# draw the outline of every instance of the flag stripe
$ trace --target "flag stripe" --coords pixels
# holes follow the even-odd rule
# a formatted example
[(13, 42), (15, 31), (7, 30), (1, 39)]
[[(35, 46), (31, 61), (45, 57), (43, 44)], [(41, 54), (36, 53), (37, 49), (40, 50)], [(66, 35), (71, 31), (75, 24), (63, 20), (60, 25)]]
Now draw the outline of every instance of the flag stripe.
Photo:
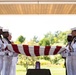
[(34, 46), (29, 46), (29, 52), (31, 56), (36, 56), (34, 52)]
[(58, 53), (58, 52), (61, 48), (61, 46), (56, 46), (56, 48), (54, 52), (54, 55)]
[(61, 54), (61, 52), (65, 50), (65, 47), (62, 47), (58, 52), (57, 54)]
[(39, 51), (39, 46), (34, 46), (34, 52), (36, 56), (40, 56)]
[(44, 55), (49, 55), (50, 50), (51, 46), (46, 46), (45, 48)]
[(12, 44), (13, 49), (15, 52), (20, 54), (19, 49), (18, 51), (18, 46), (16, 44)]
[(25, 53), (22, 45), (18, 45), (18, 49), (21, 54), (26, 55)]
[(49, 55), (53, 55), (56, 48), (56, 46), (51, 46), (50, 50)]
[(40, 56), (43, 55), (44, 55), (45, 46), (40, 46), (39, 52)]
[(24, 51), (27, 56), (31, 56), (29, 52), (29, 48), (28, 45), (23, 45), (23, 47)]

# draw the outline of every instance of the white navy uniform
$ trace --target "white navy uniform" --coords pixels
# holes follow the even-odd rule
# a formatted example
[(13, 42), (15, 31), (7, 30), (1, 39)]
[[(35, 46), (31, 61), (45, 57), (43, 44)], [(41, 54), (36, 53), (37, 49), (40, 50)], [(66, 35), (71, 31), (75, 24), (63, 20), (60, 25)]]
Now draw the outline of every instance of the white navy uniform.
[[(68, 45), (66, 49), (67, 49), (67, 52), (68, 56), (67, 54), (66, 59), (67, 71), (67, 75), (76, 75), (76, 43), (72, 44), (71, 45), (73, 49), (73, 52), (70, 52), (69, 47)], [(69, 53), (70, 53), (70, 54), (69, 55)]]
[[(18, 58), (18, 54), (14, 52), (8, 52), (10, 56), (7, 56), (7, 54), (4, 58), (5, 62), (4, 60), (4, 69), (3, 67), (4, 71), (3, 69), (3, 75), (12, 75), (16, 75), (16, 66)], [(5, 44), (10, 44), (8, 42), (4, 37), (3, 40)], [(6, 74), (6, 73), (7, 73), (8, 74)]]
[(1, 51), (6, 48), (6, 44), (3, 43), (1, 37), (0, 39), (0, 75), (1, 75), (1, 74), (3, 67), (3, 58), (5, 54), (4, 51)]
[[(10, 75), (12, 62), (12, 57), (13, 53), (7, 50), (6, 49), (5, 53), (3, 65), (3, 68), (2, 75)], [(9, 44), (7, 40), (4, 38), (2, 39), (5, 44)], [(8, 54), (8, 55), (7, 56), (7, 54)]]
[(14, 52), (13, 55), (12, 62), (10, 75), (16, 75), (16, 66), (18, 59), (18, 54)]
[[(70, 52), (70, 56), (68, 51), (67, 54), (68, 52), (68, 56), (66, 58), (67, 71), (67, 75), (76, 75), (76, 41), (74, 44), (74, 38), (71, 44), (72, 48), (72, 52)], [(76, 27), (75, 27), (70, 30), (72, 31), (76, 31)], [(75, 32), (74, 34), (72, 33), (73, 38), (75, 36)], [(68, 46), (67, 49), (69, 51), (70, 51)]]

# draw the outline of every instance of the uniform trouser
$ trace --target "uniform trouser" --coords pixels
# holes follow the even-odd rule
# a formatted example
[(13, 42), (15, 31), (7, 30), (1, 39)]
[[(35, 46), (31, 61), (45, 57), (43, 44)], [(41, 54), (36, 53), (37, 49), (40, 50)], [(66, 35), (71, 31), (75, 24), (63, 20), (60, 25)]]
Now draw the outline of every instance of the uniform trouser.
[(67, 75), (76, 75), (76, 56), (68, 56), (66, 59), (67, 72)]
[(16, 66), (18, 57), (13, 57), (12, 60), (11, 70), (10, 75), (16, 75)]
[(67, 71), (66, 64), (66, 57), (61, 57), (63, 58), (65, 62), (64, 61), (65, 71), (65, 75), (67, 75)]
[(11, 70), (12, 58), (13, 57), (8, 56), (4, 56), (3, 68), (2, 75), (10, 75)]
[(1, 72), (3, 68), (3, 56), (0, 56), (0, 75), (1, 75)]
[(66, 64), (66, 58), (64, 58), (65, 62), (64, 61), (65, 69), (66, 74), (64, 75), (67, 75), (67, 71)]

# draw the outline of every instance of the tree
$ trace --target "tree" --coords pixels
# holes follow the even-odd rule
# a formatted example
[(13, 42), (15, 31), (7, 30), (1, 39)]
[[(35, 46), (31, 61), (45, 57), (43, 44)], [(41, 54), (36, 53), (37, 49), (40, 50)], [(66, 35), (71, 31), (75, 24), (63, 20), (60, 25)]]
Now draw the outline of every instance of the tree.
[(44, 46), (49, 46), (50, 44), (50, 42), (48, 38), (42, 38), (44, 39), (40, 40), (39, 45)]
[(25, 41), (25, 36), (24, 38), (21, 34), (18, 38), (18, 40), (21, 44), (22, 43)]
[(48, 39), (50, 43), (50, 45), (53, 45), (55, 43), (54, 40), (54, 34), (53, 34), (50, 32), (47, 33), (43, 36)]
[(29, 41), (29, 45), (38, 45), (38, 41), (39, 43), (38, 39), (38, 38), (39, 37), (35, 36)]
[(39, 42), (38, 39), (37, 35), (36, 37), (35, 35), (32, 40), (37, 43)]
[(20, 35), (15, 42), (17, 44), (22, 44), (25, 40), (26, 38), (24, 36)]

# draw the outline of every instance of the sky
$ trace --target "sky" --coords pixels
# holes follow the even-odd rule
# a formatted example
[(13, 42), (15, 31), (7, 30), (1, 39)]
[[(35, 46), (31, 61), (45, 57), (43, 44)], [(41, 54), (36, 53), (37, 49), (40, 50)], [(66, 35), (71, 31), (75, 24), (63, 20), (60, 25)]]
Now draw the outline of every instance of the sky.
[(28, 40), (29, 40), (33, 38), (33, 36), (38, 36), (39, 39), (43, 38), (44, 34), (46, 34), (48, 32), (56, 33), (54, 32), (59, 31), (67, 31), (74, 27), (76, 27), (76, 15), (0, 15), (0, 26), (1, 26), (5, 29), (9, 29), (9, 32), (13, 33), (12, 34), (12, 40), (15, 41), (18, 37), (18, 36), (22, 35), (27, 38), (25, 39)]

